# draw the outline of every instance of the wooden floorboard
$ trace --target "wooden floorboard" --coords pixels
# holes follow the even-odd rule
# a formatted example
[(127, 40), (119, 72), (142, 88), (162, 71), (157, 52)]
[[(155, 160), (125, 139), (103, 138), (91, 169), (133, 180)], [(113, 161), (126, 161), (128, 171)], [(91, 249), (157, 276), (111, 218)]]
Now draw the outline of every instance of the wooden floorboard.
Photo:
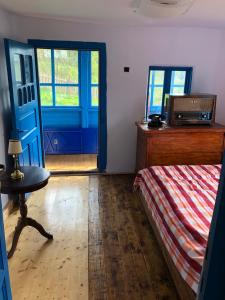
[[(112, 176), (105, 176), (93, 175), (91, 176), (76, 176), (52, 177), (46, 187), (32, 194), (28, 201), (28, 214), (39, 221), (50, 232), (54, 235), (54, 240), (49, 242), (32, 228), (27, 228), (22, 232), (15, 255), (9, 261), (9, 266), (13, 296), (13, 300), (89, 300), (139, 300), (143, 299), (150, 300), (178, 300), (175, 289), (162, 256), (139, 199), (132, 189), (133, 177), (128, 175)], [(12, 239), (12, 235), (18, 216), (17, 212), (5, 217), (5, 226), (7, 246), (9, 248)]]
[[(9, 267), (13, 298), (13, 300), (88, 300), (88, 199), (89, 177), (85, 176), (69, 177), (52, 177), (48, 185), (43, 189), (33, 193), (27, 201), (28, 207), (28, 215), (34, 218), (42, 224), (47, 230), (53, 234), (54, 240), (49, 242), (34, 229), (29, 227), (25, 228), (20, 237), (17, 249), (11, 259), (9, 259)], [(9, 216), (5, 216), (5, 225), (7, 248), (9, 249), (12, 239), (12, 235), (19, 214), (17, 212)]]
[(176, 291), (161, 253), (138, 197), (132, 190), (133, 176), (114, 176), (98, 177), (99, 179), (93, 176), (90, 181), (89, 208), (89, 299), (115, 299), (132, 300), (147, 299), (151, 300), (162, 299), (169, 299), (174, 300), (178, 299)]

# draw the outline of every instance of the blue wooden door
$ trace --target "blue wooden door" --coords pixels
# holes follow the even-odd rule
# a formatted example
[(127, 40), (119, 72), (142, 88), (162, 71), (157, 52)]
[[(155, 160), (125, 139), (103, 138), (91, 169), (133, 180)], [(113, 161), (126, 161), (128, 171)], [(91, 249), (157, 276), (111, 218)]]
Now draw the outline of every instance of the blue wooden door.
[(0, 299), (3, 300), (11, 300), (12, 298), (10, 284), (8, 268), (8, 263), (6, 251), (5, 237), (4, 232), (3, 218), (1, 202), (1, 197), (0, 199)]
[(17, 138), (21, 140), (23, 152), (20, 156), (20, 161), (21, 165), (31, 165), (42, 166), (43, 164), (42, 146), (41, 131), (39, 109), (39, 103), (37, 89), (37, 81), (34, 50), (32, 46), (15, 41), (5, 39), (5, 49), (7, 66), (10, 96), (12, 117), (12, 127), (11, 138)]

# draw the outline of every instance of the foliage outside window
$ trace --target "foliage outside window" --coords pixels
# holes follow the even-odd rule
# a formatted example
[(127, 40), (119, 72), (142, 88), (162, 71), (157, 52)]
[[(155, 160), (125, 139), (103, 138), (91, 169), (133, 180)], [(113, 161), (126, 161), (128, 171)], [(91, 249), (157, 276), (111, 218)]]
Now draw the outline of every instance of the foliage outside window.
[[(40, 89), (41, 105), (44, 106), (76, 106), (74, 107), (82, 106), (82, 99), (80, 99), (80, 90), (81, 88), (89, 90), (88, 95), (90, 95), (89, 105), (97, 107), (99, 103), (99, 51), (86, 51), (90, 59), (87, 64), (81, 62), (79, 58), (79, 51), (75, 50), (43, 49), (37, 49), (39, 75)], [(80, 81), (80, 76), (79, 72), (81, 72), (86, 79), (85, 83)]]
[(99, 52), (97, 51), (91, 51), (91, 106), (98, 106), (99, 104)]
[(42, 106), (79, 106), (79, 96), (78, 55), (78, 51), (74, 50), (65, 50), (43, 49), (37, 49), (38, 61), (39, 74), (40, 88), (40, 92), (41, 102)]

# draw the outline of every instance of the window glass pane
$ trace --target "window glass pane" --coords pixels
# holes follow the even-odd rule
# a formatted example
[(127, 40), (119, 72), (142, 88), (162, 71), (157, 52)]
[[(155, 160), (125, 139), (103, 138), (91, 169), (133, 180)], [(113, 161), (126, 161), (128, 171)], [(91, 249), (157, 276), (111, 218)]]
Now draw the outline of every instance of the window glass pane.
[(40, 86), (40, 90), (41, 104), (43, 106), (51, 106), (53, 105), (52, 94), (52, 87), (50, 86)]
[(174, 78), (173, 83), (171, 84), (176, 85), (180, 85), (184, 86), (185, 84), (186, 75), (186, 71), (172, 71), (172, 78)]
[(99, 82), (99, 52), (97, 51), (91, 51), (91, 83), (94, 84), (98, 84)]
[(153, 94), (152, 105), (155, 106), (161, 106), (162, 102), (163, 91), (163, 87), (154, 87)]
[(157, 85), (163, 85), (164, 83), (164, 79), (165, 71), (153, 71), (154, 73), (154, 84)]
[(33, 82), (33, 66), (32, 57), (31, 55), (27, 55), (25, 56), (24, 57), (24, 63), (26, 83), (30, 83)]
[(155, 113), (161, 113), (162, 100), (163, 94), (163, 87), (150, 87), (149, 90), (149, 109), (148, 113), (154, 114)]
[(79, 106), (79, 89), (78, 87), (64, 86), (57, 86), (56, 89), (56, 105), (59, 106)]
[(91, 101), (91, 105), (94, 106), (98, 106), (99, 104), (99, 88), (97, 87), (92, 87), (91, 90), (91, 98), (92, 96)]
[(78, 51), (72, 50), (54, 50), (55, 71), (55, 82), (59, 84), (59, 83), (63, 84), (64, 83), (71, 83), (78, 84)]
[(184, 93), (184, 87), (174, 87), (172, 88), (171, 89), (171, 94), (174, 95), (183, 95)]
[(51, 50), (49, 49), (37, 49), (38, 63), (39, 81), (41, 83), (52, 83), (51, 66)]
[(18, 54), (15, 54), (14, 57), (14, 63), (15, 73), (15, 77), (17, 84), (21, 85), (22, 83), (22, 56)]

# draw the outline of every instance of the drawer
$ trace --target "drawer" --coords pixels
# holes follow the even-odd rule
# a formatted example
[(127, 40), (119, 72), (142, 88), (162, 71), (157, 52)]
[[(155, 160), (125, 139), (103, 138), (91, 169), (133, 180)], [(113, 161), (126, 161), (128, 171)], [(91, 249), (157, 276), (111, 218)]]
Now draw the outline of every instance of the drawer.
[(155, 153), (182, 153), (199, 152), (203, 153), (218, 152), (223, 152), (224, 134), (222, 133), (205, 133), (183, 133), (169, 134), (163, 135), (165, 134), (160, 134), (157, 136), (153, 136), (148, 138), (148, 152)]
[(222, 158), (223, 152), (202, 152), (182, 153), (159, 153), (153, 152), (155, 153), (149, 153), (148, 156), (148, 161), (147, 166), (168, 165), (178, 165), (191, 164), (195, 165), (202, 164), (218, 164), (222, 162)]

